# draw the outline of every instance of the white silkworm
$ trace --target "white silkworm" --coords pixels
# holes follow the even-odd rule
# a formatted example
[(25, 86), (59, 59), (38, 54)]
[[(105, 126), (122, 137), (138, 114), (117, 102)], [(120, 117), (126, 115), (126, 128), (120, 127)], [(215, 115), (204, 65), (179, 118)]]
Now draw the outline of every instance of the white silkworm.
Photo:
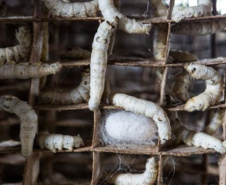
[(188, 100), (185, 105), (185, 110), (189, 111), (190, 112), (197, 110), (202, 110), (202, 111), (206, 110), (209, 106), (213, 105), (219, 102), (223, 86), (223, 82), (221, 77), (219, 73), (217, 71), (210, 67), (208, 67), (204, 65), (193, 63), (192, 63), (185, 65), (185, 69), (189, 72), (191, 76), (197, 79), (201, 79), (206, 80), (206, 88), (204, 92)]
[(73, 89), (69, 91), (57, 90), (53, 90), (41, 92), (39, 96), (39, 101), (40, 103), (57, 104), (77, 104), (82, 103), (84, 100), (88, 102), (90, 90), (90, 75), (89, 70), (83, 70), (82, 74), (82, 78), (81, 82), (78, 87), (74, 88)]
[(74, 150), (72, 149), (74, 148), (78, 148), (85, 145), (84, 144), (83, 140), (79, 135), (77, 136), (73, 136), (58, 134), (40, 133), (42, 134), (38, 134), (38, 143), (41, 149), (48, 149), (55, 153), (57, 149), (58, 150), (61, 151), (62, 149), (66, 149), (70, 151)]
[(219, 127), (223, 124), (223, 120), (225, 112), (225, 110), (223, 109), (218, 109), (218, 110), (214, 112), (212, 110), (211, 114), (212, 113), (210, 117), (211, 118), (210, 121), (209, 125), (204, 129), (205, 133), (206, 133), (210, 135), (216, 134), (215, 133)]
[(127, 17), (120, 13), (114, 5), (114, 4), (113, 0), (98, 0), (99, 4), (99, 9), (100, 7), (101, 12), (105, 19), (109, 19), (110, 20), (115, 17), (118, 17), (119, 19), (118, 24), (118, 28), (128, 33), (134, 33), (138, 34), (142, 33), (146, 33), (148, 34), (151, 28), (151, 24), (143, 24), (139, 22), (135, 21), (137, 20), (127, 18)]
[(146, 168), (144, 172), (140, 174), (122, 173), (118, 173), (113, 175), (109, 180), (110, 183), (112, 183), (116, 185), (153, 185), (156, 180), (158, 172), (158, 165), (157, 161), (158, 161), (156, 157), (152, 157), (148, 159), (146, 163)]
[(114, 105), (119, 106), (121, 106), (126, 109), (125, 110), (133, 112), (137, 114), (140, 114), (150, 118), (154, 120), (157, 125), (158, 129), (159, 136), (161, 144), (163, 144), (168, 140), (171, 138), (171, 128), (169, 119), (167, 115), (161, 107), (154, 103), (150, 101), (140, 99), (124, 94), (118, 93), (114, 95), (112, 95), (111, 100)]
[(0, 79), (11, 79), (15, 78), (22, 79), (32, 78), (41, 77), (52, 74), (54, 74), (59, 71), (62, 67), (62, 64), (58, 62), (56, 63), (49, 64), (43, 63), (30, 63), (8, 64), (0, 65)]
[[(102, 123), (101, 128), (101, 133), (103, 141), (108, 144), (115, 145), (118, 147), (118, 144), (125, 145), (140, 145), (155, 146), (157, 145), (158, 137), (158, 131), (156, 123), (151, 119), (147, 117), (142, 115), (138, 115), (134, 113), (125, 111), (119, 111), (117, 112), (109, 113), (105, 119), (104, 123)], [(133, 136), (136, 135), (136, 137)]]
[(172, 30), (171, 28), (173, 34), (178, 34), (195, 35), (206, 35), (213, 34), (217, 32), (225, 29), (226, 27), (226, 20), (207, 20), (209, 21), (202, 22), (198, 22), (182, 23), (176, 24), (172, 26)]
[(93, 0), (89, 2), (82, 2), (84, 3), (78, 2), (72, 3), (64, 2), (61, 0), (43, 0), (43, 1), (50, 12), (53, 16), (70, 17), (87, 17), (96, 16), (96, 15), (99, 10), (98, 4), (98, 0)]
[(62, 59), (90, 59), (91, 55), (92, 54), (88, 51), (84, 49), (77, 47), (72, 49), (71, 49), (63, 53), (61, 56)]
[(199, 0), (199, 4), (197, 6), (187, 7), (174, 7), (172, 12), (172, 16), (171, 19), (176, 22), (178, 22), (182, 20), (183, 19), (193, 17), (199, 17), (203, 16), (212, 15), (211, 10), (212, 5), (212, 1), (210, 0)]
[(18, 45), (12, 47), (0, 48), (0, 64), (9, 63), (13, 61), (14, 61), (17, 63), (19, 62), (28, 60), (29, 55), (30, 51), (31, 41), (31, 35), (30, 30), (29, 28), (25, 26), (20, 26), (16, 31), (16, 37), (19, 43)]
[(37, 132), (37, 116), (34, 110), (26, 102), (22, 101), (16, 97), (12, 96), (6, 96), (1, 96), (0, 99), (0, 109), (16, 114), (20, 119), (21, 123), (20, 135), (21, 145), (21, 152), (24, 157), (28, 157), (32, 154), (33, 148), (33, 144), (36, 132)]
[(92, 47), (91, 59), (90, 68), (90, 77), (91, 75), (90, 82), (90, 90), (89, 109), (92, 110), (96, 110), (99, 106), (104, 89), (105, 77), (107, 62), (108, 55), (107, 54), (111, 36), (114, 31), (115, 30), (117, 25), (118, 19), (117, 17), (114, 17), (114, 19), (103, 21), (105, 22), (101, 23), (94, 37), (94, 39)]

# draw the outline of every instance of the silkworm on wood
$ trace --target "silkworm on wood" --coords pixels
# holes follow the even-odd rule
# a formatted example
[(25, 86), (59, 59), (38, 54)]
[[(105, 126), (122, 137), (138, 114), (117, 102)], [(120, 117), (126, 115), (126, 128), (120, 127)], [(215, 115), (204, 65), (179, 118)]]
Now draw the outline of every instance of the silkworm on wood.
[(48, 64), (44, 63), (40, 63), (36, 62), (38, 63), (26, 63), (12, 64), (8, 64), (0, 65), (0, 79), (11, 79), (15, 78), (22, 79), (35, 78), (42, 77), (47, 75), (54, 74), (61, 70), (62, 66), (62, 64), (57, 62), (57, 63)]
[(198, 22), (182, 23), (176, 24), (172, 26), (172, 30), (171, 28), (173, 34), (191, 35), (206, 35), (213, 34), (220, 31), (225, 29), (226, 27), (226, 20), (207, 20), (209, 21), (202, 22)]
[(109, 19), (110, 20), (114, 18), (114, 17), (118, 17), (119, 18), (118, 27), (119, 29), (124, 31), (128, 33), (132, 33), (137, 34), (146, 33), (148, 34), (151, 28), (151, 24), (143, 24), (140, 22), (135, 21), (137, 20), (127, 18), (126, 16), (120, 13), (114, 5), (114, 4), (113, 0), (98, 0), (100, 10), (105, 19)]
[(187, 101), (185, 105), (185, 110), (189, 111), (190, 112), (197, 110), (202, 110), (202, 111), (206, 110), (209, 106), (213, 105), (219, 102), (223, 86), (223, 82), (221, 77), (219, 73), (217, 71), (210, 67), (208, 67), (204, 65), (193, 63), (192, 63), (185, 65), (185, 69), (189, 72), (191, 76), (197, 79), (201, 79), (206, 80), (206, 88), (204, 92), (199, 95), (192, 98)]
[(82, 146), (84, 146), (84, 144), (83, 139), (79, 136), (81, 135), (76, 136), (72, 136), (59, 134), (39, 133), (37, 138), (38, 142), (39, 145), (41, 149), (48, 149), (55, 153), (56, 151), (57, 150), (62, 151), (60, 150), (66, 149), (70, 151), (73, 151), (73, 148), (78, 148)]
[(194, 55), (188, 52), (179, 50), (171, 50), (169, 53), (169, 54), (174, 60), (174, 62), (193, 62), (198, 60), (197, 56)]
[(226, 148), (223, 145), (222, 141), (214, 137), (203, 132), (195, 132), (188, 129), (183, 126), (179, 118), (178, 117), (177, 112), (170, 112), (169, 115), (172, 126), (172, 131), (175, 136), (176, 142), (178, 143), (182, 141), (183, 142), (187, 145), (189, 146), (193, 146), (200, 147), (206, 149), (213, 149), (218, 152), (223, 154), (224, 153), (226, 152)]
[(91, 55), (92, 54), (88, 51), (84, 49), (77, 47), (76, 48), (70, 49), (62, 54), (61, 53), (61, 58), (64, 59), (90, 59)]
[(172, 12), (172, 16), (171, 19), (176, 22), (178, 22), (182, 20), (183, 19), (193, 17), (198, 17), (212, 15), (211, 10), (212, 5), (212, 1), (210, 0), (199, 0), (199, 4), (196, 6), (187, 7), (183, 7), (179, 6), (180, 7), (174, 7)]
[(167, 115), (161, 107), (154, 103), (150, 101), (140, 99), (124, 94), (118, 93), (111, 96), (111, 100), (112, 104), (125, 108), (125, 110), (133, 112), (137, 114), (140, 114), (150, 118), (154, 120), (157, 125), (158, 129), (159, 136), (161, 144), (163, 144), (168, 140), (171, 138), (171, 128), (169, 119)]
[(36, 114), (32, 107), (27, 104), (26, 102), (21, 100), (16, 97), (7, 95), (3, 96), (0, 96), (0, 109), (16, 114), (20, 119), (21, 123), (20, 135), (21, 145), (21, 152), (24, 157), (28, 157), (32, 154), (33, 148), (33, 144), (34, 140), (37, 130), (37, 121), (38, 119)]
[(18, 45), (12, 47), (0, 48), (0, 64), (10, 63), (11, 62), (15, 62), (17, 63), (23, 61), (27, 61), (29, 57), (31, 42), (31, 35), (30, 30), (29, 28), (25, 26), (20, 26), (16, 31), (16, 37), (19, 43)]
[(99, 10), (98, 4), (98, 0), (93, 0), (89, 2), (82, 2), (84, 3), (79, 2), (69, 3), (62, 0), (43, 0), (46, 6), (49, 10), (52, 15), (58, 17), (56, 16), (65, 17), (89, 17), (96, 16), (96, 15)]
[(144, 172), (140, 174), (122, 173), (118, 173), (113, 175), (109, 180), (109, 182), (114, 184), (117, 185), (129, 185), (127, 184), (134, 185), (152, 185), (156, 181), (158, 170), (158, 161), (156, 157), (152, 157), (148, 159), (146, 163), (146, 168)]
[(74, 88), (73, 89), (68, 91), (58, 90), (53, 90), (41, 92), (39, 96), (39, 101), (40, 103), (53, 104), (78, 104), (84, 102), (82, 101), (87, 101), (89, 100), (90, 86), (90, 75), (89, 70), (85, 69), (84, 69), (82, 73), (82, 78), (81, 82), (78, 87)]
[(105, 22), (101, 23), (94, 37), (94, 41), (93, 41), (91, 57), (90, 70), (90, 77), (91, 75), (90, 84), (90, 90), (89, 109), (91, 110), (95, 110), (98, 108), (104, 89), (105, 77), (107, 62), (108, 55), (107, 54), (111, 36), (114, 31), (115, 30), (117, 25), (118, 19), (117, 17), (114, 17), (114, 19), (103, 21)]
[(204, 132), (210, 135), (216, 134), (215, 133), (220, 126), (222, 126), (224, 117), (225, 111), (224, 109), (217, 109), (216, 111), (212, 110), (214, 111), (211, 111), (210, 122), (204, 130)]

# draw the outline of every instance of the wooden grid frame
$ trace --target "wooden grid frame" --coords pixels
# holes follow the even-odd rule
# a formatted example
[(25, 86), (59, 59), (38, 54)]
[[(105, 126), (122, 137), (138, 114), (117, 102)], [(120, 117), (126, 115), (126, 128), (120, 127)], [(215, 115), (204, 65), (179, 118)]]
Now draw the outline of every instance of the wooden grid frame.
[[(115, 153), (134, 154), (157, 155), (159, 156), (159, 168), (157, 184), (162, 184), (162, 174), (163, 156), (176, 156), (180, 157), (185, 156), (189, 156), (194, 154), (199, 155), (214, 153), (214, 150), (208, 150), (192, 147), (182, 146), (172, 149), (166, 151), (162, 151), (159, 146), (152, 148), (145, 148), (139, 147), (135, 149), (120, 149), (109, 146), (100, 147), (99, 144), (98, 126), (100, 117), (100, 110), (98, 110), (93, 112), (94, 118), (93, 139), (91, 145), (73, 150), (73, 152), (91, 152), (93, 156), (92, 175), (92, 179), (91, 184), (94, 185), (98, 183), (98, 174), (100, 166), (100, 153), (106, 152)], [(43, 31), (42, 27), (44, 22), (61, 21), (100, 21), (105, 20), (101, 17), (73, 18), (52, 18), (44, 17), (42, 12), (43, 4), (41, 0), (34, 0), (34, 9), (33, 16), (19, 17), (5, 17), (0, 18), (0, 23), (15, 23), (22, 22), (33, 23), (33, 43), (30, 58), (30, 62), (34, 63), (40, 61), (41, 57), (43, 36)], [(155, 61), (148, 59), (128, 59), (126, 58), (114, 60), (115, 59), (110, 60), (108, 64), (113, 65), (128, 66), (151, 67), (160, 67), (164, 69), (163, 78), (161, 85), (160, 98), (160, 104), (163, 105), (164, 101), (165, 89), (168, 67), (182, 67), (183, 63), (167, 63), (168, 51), (171, 29), (171, 24), (174, 22), (170, 20), (172, 9), (174, 4), (174, 0), (171, 0), (167, 20), (162, 20), (158, 18), (142, 20), (144, 19), (137, 17), (134, 18), (141, 19), (142, 23), (163, 24), (168, 24), (168, 31), (165, 55), (165, 59), (162, 61)], [(39, 93), (39, 78), (31, 79), (29, 97), (29, 104), (33, 106), (36, 111), (42, 110), (51, 111), (79, 110), (88, 109), (88, 105), (83, 103), (78, 105), (36, 105), (35, 100)], [(26, 163), (23, 184), (28, 185), (36, 184), (39, 171), (39, 160), (41, 152), (49, 152), (46, 150), (39, 149), (34, 151), (31, 157), (27, 158)], [(226, 184), (226, 159), (225, 155), (221, 155), (219, 162), (219, 169), (220, 183), (221, 185)], [(68, 67), (89, 66), (89, 60), (82, 60), (80, 61), (61, 62), (66, 69)], [(191, 18), (184, 20), (187, 22), (196, 21), (226, 19), (226, 16), (207, 16), (209, 17)], [(213, 59), (206, 65), (211, 65), (226, 64), (226, 58), (217, 59)], [(0, 153), (15, 153), (20, 152), (20, 148), (10, 148), (8, 149), (0, 150)], [(183, 111), (185, 106), (178, 106), (176, 107), (165, 107), (164, 109), (171, 111)], [(121, 107), (106, 105), (101, 105), (100, 109), (106, 110), (115, 109), (122, 109)], [(226, 108), (226, 102), (212, 106), (208, 109)], [(226, 139), (226, 119), (224, 119), (223, 130), (223, 138)], [(212, 56), (214, 56), (215, 37), (213, 34), (212, 39)], [(205, 184), (206, 174), (202, 183)], [(58, 151), (61, 152), (68, 152), (66, 151)], [(206, 161), (203, 162), (206, 166)], [(54, 115), (52, 119), (54, 119)]]

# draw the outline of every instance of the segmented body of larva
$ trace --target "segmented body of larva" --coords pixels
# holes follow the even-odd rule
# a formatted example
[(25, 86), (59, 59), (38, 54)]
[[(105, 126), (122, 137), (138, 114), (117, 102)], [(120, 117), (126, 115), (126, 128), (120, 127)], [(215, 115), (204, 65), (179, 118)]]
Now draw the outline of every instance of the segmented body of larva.
[(178, 117), (177, 112), (170, 112), (169, 115), (172, 127), (172, 131), (175, 136), (177, 144), (178, 143), (182, 141), (184, 143), (189, 146), (193, 146), (200, 147), (206, 149), (213, 149), (218, 152), (223, 154), (224, 153), (226, 152), (226, 148), (223, 145), (222, 141), (212, 136), (202, 132), (197, 132), (191, 131), (184, 127)]
[(156, 180), (158, 172), (158, 167), (157, 169), (158, 164), (157, 161), (158, 161), (156, 157), (152, 157), (148, 159), (146, 163), (146, 167), (145, 171), (141, 174), (122, 173), (118, 173), (113, 175), (109, 180), (109, 182), (114, 184), (117, 185), (153, 185)]
[(2, 64), (9, 63), (13, 61), (17, 63), (23, 61), (27, 61), (29, 56), (31, 43), (31, 35), (30, 30), (29, 28), (25, 26), (20, 26), (16, 31), (16, 37), (19, 43), (18, 45), (12, 47), (0, 48), (0, 64)]
[(21, 145), (21, 152), (24, 157), (28, 157), (32, 154), (33, 148), (33, 144), (36, 132), (37, 132), (37, 116), (34, 110), (26, 102), (22, 101), (16, 97), (12, 96), (6, 96), (8, 95), (4, 96), (0, 96), (0, 109), (16, 114), (20, 119), (21, 123), (20, 135)]
[(173, 34), (177, 34), (192, 35), (206, 35), (213, 34), (217, 32), (225, 29), (226, 27), (226, 20), (207, 20), (209, 21), (202, 22), (198, 22), (182, 23), (176, 24), (172, 26), (172, 30), (171, 28)]
[(90, 59), (91, 53), (88, 51), (84, 49), (76, 47), (76, 48), (71, 49), (67, 51), (62, 54), (61, 53), (61, 58), (64, 59), (78, 59), (76, 60), (81, 59)]
[(167, 115), (161, 107), (154, 103), (150, 101), (140, 99), (124, 94), (118, 93), (116, 94), (111, 96), (111, 101), (114, 105), (119, 106), (121, 106), (126, 109), (125, 110), (133, 112), (137, 114), (140, 114), (150, 118), (154, 120), (157, 125), (161, 144), (163, 144), (168, 140), (171, 138), (171, 128), (169, 119)]
[(197, 56), (194, 55), (188, 52), (179, 50), (171, 50), (169, 53), (170, 56), (173, 57), (174, 62), (193, 62), (198, 60)]
[(66, 149), (72, 152), (73, 148), (78, 148), (85, 145), (84, 144), (83, 140), (79, 135), (77, 136), (73, 136), (58, 134), (40, 133), (37, 138), (38, 142), (39, 145), (41, 149), (48, 149), (55, 153), (57, 149), (58, 150), (61, 151), (62, 149)]
[(39, 101), (40, 103), (57, 104), (78, 104), (84, 101), (88, 101), (89, 97), (90, 89), (90, 75), (89, 70), (85, 69), (87, 70), (83, 70), (82, 74), (82, 78), (81, 82), (79, 86), (69, 91), (57, 90), (53, 90), (41, 92), (39, 96)]
[(114, 17), (114, 19), (103, 21), (105, 22), (101, 23), (94, 37), (94, 41), (93, 41), (91, 57), (90, 70), (90, 90), (89, 109), (91, 110), (95, 110), (98, 108), (104, 90), (105, 76), (108, 56), (107, 53), (110, 41), (111, 36), (114, 31), (117, 27), (118, 19), (117, 17)]
[(195, 17), (199, 17), (203, 16), (212, 15), (211, 10), (212, 5), (212, 1), (210, 0), (199, 0), (199, 4), (196, 6), (187, 7), (183, 7), (179, 6), (180, 7), (174, 7), (173, 10), (171, 19), (175, 21), (176, 22), (178, 22), (186, 18)]
[(101, 12), (105, 19), (111, 19), (115, 17), (117, 17), (119, 18), (118, 27), (119, 29), (124, 31), (128, 33), (134, 33), (138, 34), (145, 33), (149, 33), (149, 32), (151, 28), (151, 24), (143, 24), (139, 22), (135, 21), (137, 20), (127, 18), (127, 17), (120, 13), (114, 5), (114, 4), (113, 0), (98, 0), (99, 4), (99, 9), (100, 7)]
[(99, 10), (98, 4), (98, 0), (93, 0), (89, 2), (77, 2), (73, 3), (65, 2), (62, 0), (43, 0), (43, 1), (48, 9), (49, 7), (50, 12), (53, 16), (68, 17), (87, 17), (96, 16), (96, 15)]
[(218, 109), (215, 111), (214, 109), (211, 113), (209, 126), (208, 124), (206, 128), (205, 126), (204, 132), (210, 135), (216, 134), (215, 133), (220, 126), (222, 125), (225, 113), (225, 110), (223, 109)]
[(15, 78), (22, 79), (35, 78), (42, 77), (47, 75), (54, 74), (62, 69), (62, 64), (57, 62), (57, 63), (48, 64), (44, 63), (30, 63), (8, 64), (0, 65), (0, 79), (11, 79)]
[(191, 76), (197, 79), (201, 79), (206, 80), (206, 89), (203, 93), (188, 100), (185, 105), (185, 110), (189, 111), (190, 112), (197, 110), (202, 110), (202, 111), (206, 110), (209, 106), (213, 105), (219, 102), (223, 86), (223, 82), (222, 79), (220, 75), (217, 71), (210, 67), (208, 67), (204, 65), (193, 63), (192, 63), (185, 65), (185, 69), (189, 72)]

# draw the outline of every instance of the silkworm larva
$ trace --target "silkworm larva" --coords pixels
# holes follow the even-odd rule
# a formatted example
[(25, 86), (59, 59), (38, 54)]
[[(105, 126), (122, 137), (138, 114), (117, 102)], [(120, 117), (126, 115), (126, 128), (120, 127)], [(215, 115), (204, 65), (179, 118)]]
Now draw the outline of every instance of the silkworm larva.
[(206, 90), (202, 93), (188, 100), (185, 105), (185, 110), (189, 111), (189, 112), (197, 110), (202, 110), (202, 111), (206, 110), (209, 106), (213, 105), (219, 102), (223, 86), (223, 82), (221, 77), (219, 73), (217, 71), (210, 67), (205, 66), (200, 64), (191, 63), (186, 65), (185, 64), (185, 69), (189, 72), (191, 76), (197, 79), (201, 79), (206, 80)]
[(198, 60), (197, 56), (194, 55), (188, 52), (179, 50), (171, 50), (169, 53), (169, 54), (172, 58), (173, 56), (174, 62), (193, 62)]
[(62, 59), (90, 59), (91, 53), (88, 51), (84, 49), (76, 47), (76, 48), (71, 49), (63, 53), (61, 56)]
[(171, 138), (171, 128), (169, 119), (167, 115), (161, 107), (154, 103), (150, 101), (140, 99), (124, 94), (118, 93), (114, 95), (112, 95), (111, 100), (114, 105), (119, 106), (121, 106), (126, 109), (125, 110), (133, 112), (137, 114), (140, 114), (150, 118), (154, 120), (157, 125), (161, 144), (163, 144), (168, 140)]
[(173, 133), (175, 134), (177, 142), (178, 143), (181, 141), (185, 143), (186, 145), (191, 146), (201, 147), (205, 149), (213, 149), (218, 152), (220, 153), (224, 153), (226, 152), (226, 148), (224, 147), (222, 142), (218, 139), (205, 133), (201, 132), (197, 132), (191, 131), (184, 127), (181, 122), (177, 115), (177, 112), (172, 112), (168, 115), (170, 115), (170, 119), (172, 126)]
[(213, 34), (217, 32), (225, 29), (226, 27), (226, 21), (224, 20), (209, 20), (204, 22), (200, 22), (182, 23), (176, 24), (172, 26), (172, 33), (175, 34), (195, 35), (206, 35)]
[(191, 79), (190, 74), (186, 71), (183, 70), (183, 71), (175, 76), (175, 82), (173, 86), (172, 91), (174, 95), (175, 98), (183, 102), (187, 101), (189, 98), (188, 90), (190, 83)]
[(32, 78), (41, 77), (52, 74), (54, 74), (59, 71), (62, 67), (62, 64), (57, 62), (57, 63), (48, 64), (38, 63), (26, 63), (12, 64), (8, 64), (0, 65), (0, 79), (11, 79), (15, 78), (22, 79)]
[(0, 109), (16, 114), (20, 119), (21, 123), (20, 135), (21, 145), (21, 152), (24, 157), (27, 157), (31, 155), (33, 150), (33, 144), (36, 132), (37, 132), (37, 116), (34, 110), (26, 102), (22, 101), (16, 97), (12, 96), (6, 96), (1, 96), (0, 99)]
[(118, 19), (117, 17), (114, 17), (114, 19), (103, 21), (105, 22), (101, 23), (94, 37), (94, 41), (93, 41), (91, 57), (90, 70), (90, 77), (91, 75), (90, 84), (90, 90), (89, 109), (91, 110), (95, 110), (98, 108), (104, 89), (105, 77), (107, 62), (108, 55), (107, 54), (111, 36), (114, 31), (115, 30), (117, 25)]
[(122, 173), (118, 173), (113, 175), (109, 180), (109, 182), (114, 184), (117, 185), (129, 185), (127, 184), (134, 185), (153, 185), (157, 177), (158, 169), (158, 165), (156, 157), (152, 157), (148, 159), (146, 163), (146, 168), (144, 172), (140, 174)]
[(82, 78), (81, 82), (79, 86), (69, 91), (55, 90), (46, 91), (39, 94), (39, 101), (40, 103), (55, 104), (78, 104), (84, 101), (88, 101), (89, 97), (90, 89), (90, 75), (89, 70), (83, 70), (82, 74)]
[(84, 144), (83, 140), (79, 135), (77, 136), (73, 136), (58, 134), (40, 133), (42, 134), (38, 134), (38, 143), (41, 149), (48, 149), (55, 153), (57, 149), (58, 150), (61, 151), (62, 149), (66, 149), (70, 151), (74, 150), (72, 149), (74, 148), (78, 148), (85, 145)]
[(193, 17), (199, 17), (203, 16), (212, 15), (211, 10), (212, 5), (212, 1), (210, 0), (199, 0), (199, 4), (197, 6), (187, 7), (174, 7), (172, 13), (172, 18), (170, 18), (176, 22), (182, 21), (181, 20), (183, 19)]
[(16, 31), (16, 37), (19, 43), (18, 45), (12, 47), (0, 48), (0, 64), (8, 63), (14, 61), (17, 63), (19, 62), (28, 60), (29, 55), (30, 51), (31, 41), (31, 35), (30, 30), (29, 28), (25, 26), (20, 26)]
[(99, 9), (100, 7), (101, 12), (105, 19), (112, 19), (113, 17), (117, 17), (119, 18), (118, 27), (119, 29), (124, 31), (128, 33), (134, 33), (138, 34), (142, 33), (146, 33), (148, 34), (151, 28), (151, 24), (143, 24), (139, 22), (135, 21), (137, 20), (127, 18), (127, 17), (120, 13), (114, 5), (114, 4), (113, 0), (98, 0), (99, 4)]
[(43, 1), (48, 9), (49, 7), (50, 12), (53, 16), (70, 17), (87, 17), (96, 16), (96, 15), (99, 10), (98, 4), (98, 0), (93, 0), (89, 2), (82, 2), (84, 3), (78, 2), (72, 3), (64, 2), (61, 0), (43, 0)]
[(219, 127), (223, 124), (223, 120), (225, 112), (225, 110), (223, 109), (218, 109), (218, 110), (214, 112), (212, 110), (211, 114), (212, 113), (210, 117), (211, 118), (210, 121), (209, 125), (204, 129), (204, 132), (210, 135), (216, 134), (215, 133)]

